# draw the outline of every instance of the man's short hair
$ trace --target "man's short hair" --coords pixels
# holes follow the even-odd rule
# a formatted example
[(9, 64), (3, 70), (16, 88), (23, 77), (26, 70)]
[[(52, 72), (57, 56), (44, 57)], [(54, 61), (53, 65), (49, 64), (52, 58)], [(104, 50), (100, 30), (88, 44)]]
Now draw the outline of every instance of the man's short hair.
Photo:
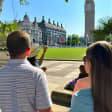
[(12, 33), (8, 35), (7, 40), (7, 47), (9, 52), (11, 56), (16, 56), (21, 54), (25, 52), (25, 51), (31, 47), (30, 38), (30, 37), (26, 32), (22, 31), (16, 31), (12, 32)]

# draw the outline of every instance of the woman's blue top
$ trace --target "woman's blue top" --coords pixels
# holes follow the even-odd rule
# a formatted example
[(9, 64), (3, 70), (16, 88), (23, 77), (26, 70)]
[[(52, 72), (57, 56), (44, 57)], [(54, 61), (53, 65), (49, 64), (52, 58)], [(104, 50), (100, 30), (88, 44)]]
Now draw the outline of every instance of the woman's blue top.
[(70, 112), (93, 112), (93, 100), (91, 90), (91, 88), (88, 88), (80, 90), (79, 91), (73, 94), (71, 102), (71, 107), (69, 111)]

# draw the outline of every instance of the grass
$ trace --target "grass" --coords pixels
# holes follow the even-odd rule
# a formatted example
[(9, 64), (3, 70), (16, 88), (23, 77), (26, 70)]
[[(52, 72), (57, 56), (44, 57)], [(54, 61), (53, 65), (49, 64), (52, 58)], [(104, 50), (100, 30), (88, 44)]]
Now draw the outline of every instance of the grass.
[[(45, 59), (57, 59), (72, 60), (82, 60), (82, 58), (85, 54), (86, 48), (48, 48), (46, 52), (44, 60)], [(39, 54), (37, 58), (39, 58), (41, 55), (43, 51), (41, 50), (39, 53)]]

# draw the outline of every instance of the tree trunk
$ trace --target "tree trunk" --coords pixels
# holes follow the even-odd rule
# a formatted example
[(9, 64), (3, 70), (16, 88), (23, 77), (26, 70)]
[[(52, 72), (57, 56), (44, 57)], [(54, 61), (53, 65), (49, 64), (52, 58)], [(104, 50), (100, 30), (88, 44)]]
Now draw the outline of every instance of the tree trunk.
[(0, 15), (2, 11), (2, 8), (4, 0), (0, 0)]

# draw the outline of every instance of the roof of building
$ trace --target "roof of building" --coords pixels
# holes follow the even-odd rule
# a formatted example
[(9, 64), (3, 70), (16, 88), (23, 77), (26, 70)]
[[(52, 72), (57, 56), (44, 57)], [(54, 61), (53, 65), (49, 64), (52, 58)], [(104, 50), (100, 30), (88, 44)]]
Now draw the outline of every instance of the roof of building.
[(18, 23), (20, 23), (20, 24), (24, 22), (25, 22), (25, 20), (29, 23), (33, 25), (33, 26), (37, 25), (37, 27), (39, 23), (39, 25), (42, 24), (46, 26), (44, 27), (51, 28), (56, 30), (60, 30), (65, 32), (67, 31), (63, 28), (62, 23), (60, 27), (58, 21), (56, 26), (55, 21), (53, 21), (53, 25), (50, 21), (50, 18), (48, 22), (48, 24), (44, 19), (44, 15), (42, 18), (42, 22), (40, 22), (38, 23), (36, 19), (36, 17), (35, 17), (33, 22), (30, 22), (29, 16), (26, 14), (25, 14), (22, 22), (20, 19)]
[(63, 28), (62, 27), (51, 24), (50, 24), (46, 22), (42, 22), (38, 24), (44, 24), (45, 26), (49, 28), (61, 30), (66, 32), (67, 31)]
[(29, 16), (26, 14), (25, 13), (23, 21), (24, 20), (26, 20), (30, 22)]

